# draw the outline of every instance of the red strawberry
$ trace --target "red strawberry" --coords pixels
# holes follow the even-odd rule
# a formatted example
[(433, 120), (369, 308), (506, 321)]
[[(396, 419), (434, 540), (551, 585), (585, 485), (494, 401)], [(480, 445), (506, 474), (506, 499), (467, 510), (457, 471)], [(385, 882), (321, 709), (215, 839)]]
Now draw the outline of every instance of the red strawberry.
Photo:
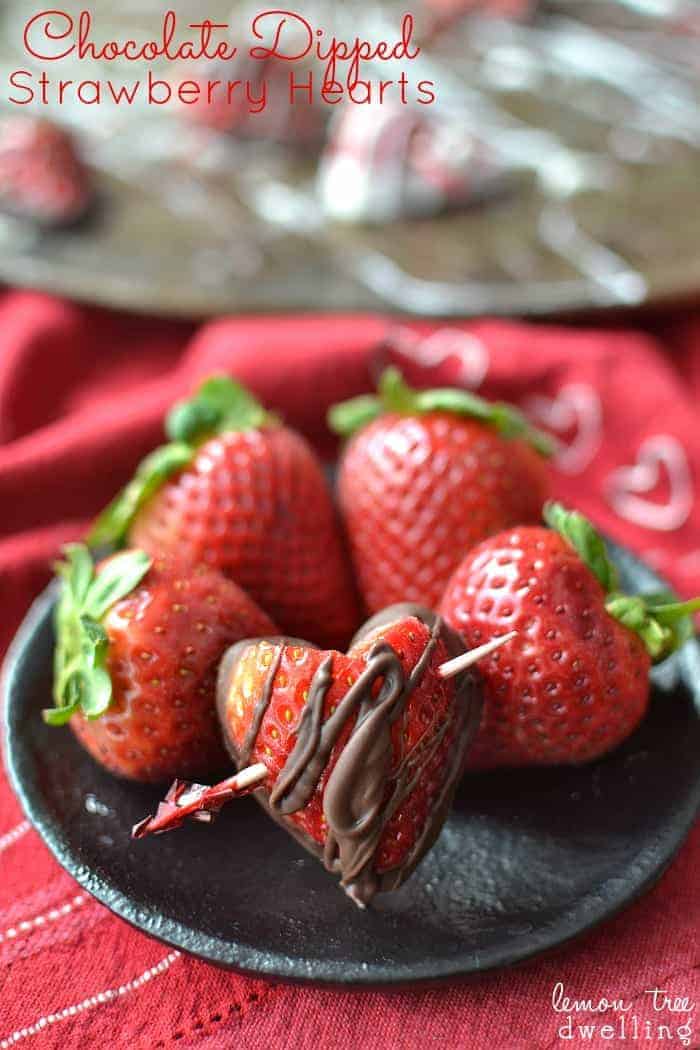
[(484, 715), (477, 739), (467, 761), (470, 768), (577, 763), (593, 760), (618, 746), (638, 725), (648, 708), (650, 663), (666, 656), (693, 631), (689, 614), (700, 607), (700, 600), (678, 605), (668, 594), (642, 597), (619, 594), (616, 569), (609, 560), (602, 540), (583, 516), (552, 503), (545, 509), (545, 518), (552, 527), (518, 527), (488, 539), (468, 554), (448, 584), (441, 606), (442, 616), (471, 646), (514, 629), (518, 637), (480, 665), (485, 691)]
[[(387, 610), (382, 619), (368, 623), (347, 653), (321, 651), (293, 639), (260, 639), (238, 643), (224, 658), (219, 677), (218, 704), (226, 742), (239, 768), (265, 778), (256, 795), (261, 804), (331, 871), (340, 875), (342, 886), (361, 907), (378, 891), (393, 889), (402, 883), (432, 844), (443, 824), (468, 743), (478, 722), (480, 703), (474, 678), (464, 670), (453, 679), (442, 678), (437, 669), (451, 656), (465, 652), (457, 636), (432, 614), (413, 606), (411, 616), (402, 609)], [(180, 824), (183, 786), (176, 784), (155, 818), (148, 818), (133, 829), (137, 836)], [(232, 790), (247, 788), (235, 778), (213, 788), (188, 790), (183, 801), (189, 814), (198, 807), (215, 812)]]
[(130, 544), (153, 554), (170, 554), (190, 563), (204, 563), (221, 570), (247, 590), (284, 630), (327, 644), (345, 644), (358, 623), (357, 601), (339, 526), (319, 460), (305, 440), (264, 411), (248, 392), (225, 377), (213, 377), (203, 384), (194, 400), (175, 406), (168, 418), (167, 431), (173, 442), (155, 451), (140, 465), (134, 479), (98, 519), (90, 538), (93, 544), (120, 542), (127, 534)]
[(345, 436), (362, 427), (350, 441), (342, 456), (339, 479), (339, 494), (360, 587), (368, 608), (373, 611), (396, 601), (412, 600), (435, 608), (452, 573), (468, 549), (487, 536), (515, 523), (539, 520), (547, 488), (546, 470), (539, 453), (549, 449), (545, 438), (529, 427), (516, 410), (500, 404), (490, 404), (465, 391), (450, 389), (417, 392), (405, 386), (398, 370), (390, 368), (381, 377), (378, 398), (362, 397), (334, 407), (329, 415), (330, 425)]
[(69, 722), (79, 740), (95, 759), (115, 774), (143, 781), (161, 781), (179, 774), (196, 776), (213, 773), (225, 762), (215, 710), (215, 684), (219, 659), (229, 645), (252, 632), (275, 631), (272, 622), (238, 586), (215, 571), (202, 566), (186, 571), (165, 559), (152, 563), (143, 551), (125, 551), (102, 562), (95, 571), (88, 550), (80, 544), (66, 547), (67, 560), (57, 567), (64, 581), (56, 616), (57, 636), (54, 695), (56, 706), (44, 713), (51, 725)]
[(81, 217), (89, 206), (92, 195), (87, 172), (77, 153), (73, 140), (68, 132), (47, 120), (26, 116), (7, 116), (0, 120), (0, 208), (13, 214), (30, 219), (44, 225), (60, 225), (70, 223)]

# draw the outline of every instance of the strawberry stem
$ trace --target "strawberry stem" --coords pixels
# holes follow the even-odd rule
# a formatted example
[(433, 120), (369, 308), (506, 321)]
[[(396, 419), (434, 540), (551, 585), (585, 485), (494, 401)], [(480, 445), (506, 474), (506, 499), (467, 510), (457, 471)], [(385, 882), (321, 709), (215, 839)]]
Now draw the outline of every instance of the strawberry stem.
[(604, 541), (588, 519), (577, 511), (570, 511), (558, 503), (550, 502), (544, 506), (543, 516), (546, 523), (557, 532), (574, 548), (588, 568), (598, 579), (606, 593), (605, 607), (608, 614), (641, 637), (653, 662), (659, 662), (673, 653), (687, 640), (695, 634), (692, 615), (700, 610), (700, 598), (680, 603), (672, 593), (629, 595), (620, 592), (618, 573), (608, 555)]
[(268, 768), (262, 763), (257, 763), (213, 786), (209, 786), (178, 780), (174, 781), (164, 799), (159, 805), (155, 815), (146, 817), (132, 827), (131, 837), (137, 839), (150, 834), (158, 834), (180, 827), (188, 818), (200, 821), (211, 822), (227, 802), (234, 798), (241, 797), (254, 791), (268, 775)]
[(455, 388), (437, 388), (418, 391), (409, 386), (397, 368), (389, 366), (379, 378), (377, 395), (364, 395), (333, 406), (328, 413), (328, 422), (333, 431), (344, 437), (349, 437), (386, 412), (408, 415), (419, 415), (436, 412), (446, 412), (458, 416), (474, 419), (494, 428), (506, 439), (523, 439), (542, 455), (548, 456), (554, 453), (554, 444), (548, 436), (531, 425), (519, 410), (505, 402), (490, 402), (466, 390)]
[(695, 599), (683, 602), (673, 602), (666, 604), (659, 604), (654, 606), (654, 614), (656, 618), (662, 624), (670, 626), (678, 622), (682, 619), (700, 611), (700, 597)]
[(200, 443), (217, 433), (258, 428), (275, 420), (246, 389), (226, 376), (214, 375), (204, 381), (192, 398), (176, 403), (168, 414), (166, 421), (166, 432), (171, 441), (150, 453), (138, 466), (133, 478), (96, 519), (87, 537), (88, 544), (93, 547), (122, 545), (138, 512), (167, 480), (191, 462)]

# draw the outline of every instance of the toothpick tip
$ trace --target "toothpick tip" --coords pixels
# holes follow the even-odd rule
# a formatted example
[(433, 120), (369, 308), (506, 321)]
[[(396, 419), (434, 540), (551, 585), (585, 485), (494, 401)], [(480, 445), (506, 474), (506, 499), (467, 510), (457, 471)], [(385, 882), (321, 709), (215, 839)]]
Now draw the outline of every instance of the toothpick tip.
[(447, 679), (460, 673), (472, 666), (480, 660), (486, 657), (517, 636), (517, 631), (512, 631), (504, 635), (499, 636), (444, 663), (438, 669), (438, 673), (442, 678)]

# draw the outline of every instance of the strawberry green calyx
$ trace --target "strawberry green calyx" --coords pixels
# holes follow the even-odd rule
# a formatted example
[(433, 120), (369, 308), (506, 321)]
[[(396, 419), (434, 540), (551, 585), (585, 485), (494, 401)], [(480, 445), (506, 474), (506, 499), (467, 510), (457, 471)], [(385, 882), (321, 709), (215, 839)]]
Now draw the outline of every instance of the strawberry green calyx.
[(642, 639), (653, 662), (659, 662), (675, 652), (686, 640), (694, 635), (693, 614), (700, 611), (700, 598), (680, 603), (671, 592), (640, 595), (628, 595), (619, 591), (619, 579), (617, 570), (608, 556), (604, 541), (588, 520), (577, 511), (569, 511), (559, 503), (550, 502), (545, 505), (543, 516), (546, 523), (557, 532), (573, 547), (590, 570), (598, 579), (606, 593), (605, 607), (608, 614), (636, 633)]
[(63, 725), (79, 710), (92, 719), (99, 717), (109, 706), (112, 696), (112, 683), (106, 668), (108, 644), (107, 634), (100, 620), (113, 604), (131, 592), (141, 581), (150, 567), (151, 559), (142, 551), (132, 550), (117, 554), (106, 563), (100, 573), (96, 575), (91, 555), (84, 544), (71, 544), (64, 548), (65, 560), (56, 564), (56, 571), (62, 582), (61, 591), (55, 614), (56, 645), (54, 659), (54, 707), (43, 711), (44, 720), (51, 725)]
[(182, 442), (174, 442), (158, 448), (144, 458), (138, 467), (133, 478), (96, 519), (87, 537), (88, 544), (93, 548), (108, 545), (120, 545), (124, 540), (132, 522), (140, 509), (168, 478), (191, 462), (194, 452), (191, 446)]
[(700, 598), (684, 602), (678, 602), (670, 591), (654, 595), (634, 596), (619, 594), (611, 594), (606, 602), (606, 608), (609, 614), (634, 631), (641, 637), (653, 661), (658, 663), (674, 652), (695, 633), (692, 617), (694, 613), (700, 611)]
[(593, 526), (591, 522), (579, 512), (569, 510), (559, 503), (550, 500), (543, 508), (543, 519), (548, 526), (558, 533), (574, 548), (590, 570), (597, 578), (607, 594), (618, 591), (619, 579), (617, 569), (610, 559), (603, 539)]
[(203, 382), (194, 397), (175, 404), (168, 415), (166, 422), (166, 433), (172, 441), (185, 443), (194, 446), (217, 433), (254, 429), (276, 421), (245, 388), (224, 375), (214, 375)]
[(90, 547), (122, 545), (136, 514), (168, 479), (191, 462), (199, 445), (217, 433), (253, 429), (276, 421), (246, 389), (226, 376), (215, 375), (204, 381), (192, 398), (176, 403), (167, 416), (165, 430), (171, 442), (154, 450), (139, 465), (133, 478), (97, 518), (87, 538)]
[(379, 378), (377, 395), (364, 395), (333, 406), (328, 413), (328, 421), (332, 430), (343, 437), (349, 437), (381, 415), (388, 412), (409, 415), (420, 415), (435, 412), (445, 412), (479, 421), (494, 428), (506, 439), (523, 439), (542, 455), (549, 456), (554, 453), (554, 443), (546, 434), (531, 425), (519, 410), (505, 402), (490, 402), (466, 390), (455, 388), (437, 388), (417, 391), (406, 384), (400, 371), (394, 367), (388, 367)]

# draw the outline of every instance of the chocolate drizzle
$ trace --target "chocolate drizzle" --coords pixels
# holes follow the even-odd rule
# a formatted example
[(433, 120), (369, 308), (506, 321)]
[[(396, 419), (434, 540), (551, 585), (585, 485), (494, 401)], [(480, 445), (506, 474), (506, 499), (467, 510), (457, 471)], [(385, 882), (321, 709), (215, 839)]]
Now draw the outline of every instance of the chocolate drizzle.
[[(323, 859), (328, 870), (340, 872), (342, 886), (361, 907), (377, 892), (379, 880), (373, 866), (374, 856), (385, 826), (404, 796), (397, 781), (391, 800), (386, 798), (388, 780), (393, 760), (392, 724), (403, 711), (411, 694), (421, 680), (437, 641), (440, 625), (437, 620), (429, 641), (407, 682), (398, 655), (386, 642), (379, 642), (370, 650), (367, 669), (344, 698), (344, 703), (355, 688), (361, 694), (361, 703), (354, 729), (329, 778), (324, 791), (323, 806), (328, 830)], [(379, 695), (372, 699), (372, 685), (382, 675), (383, 683)]]
[[(353, 888), (353, 895), (363, 900), (373, 895), (375, 879), (369, 868), (385, 821), (383, 814), (387, 782), (392, 760), (391, 726), (410, 694), (399, 658), (391, 646), (377, 642), (368, 655), (367, 666), (326, 721), (322, 721), (326, 695), (332, 683), (333, 656), (329, 655), (319, 666), (313, 678), (293, 749), (268, 798), (269, 808), (285, 817), (302, 809), (312, 797), (340, 735), (350, 717), (357, 711), (355, 726), (326, 783), (323, 798), (323, 807), (328, 831), (322, 859), (327, 869), (341, 874), (342, 885)], [(383, 679), (379, 694), (373, 699), (373, 688), (378, 679)]]
[[(405, 712), (409, 699), (422, 680), (439, 639), (447, 630), (441, 619), (423, 609), (418, 617), (431, 628), (430, 638), (410, 675), (406, 676), (397, 652), (380, 636), (367, 654), (365, 668), (324, 722), (323, 715), (327, 696), (333, 680), (333, 654), (329, 654), (319, 665), (313, 677), (294, 746), (271, 791), (259, 790), (255, 795), (267, 810), (324, 863), (328, 870), (339, 875), (347, 894), (362, 908), (378, 890), (394, 889), (405, 880), (439, 833), (456, 783), (480, 707), (474, 692), (474, 679), (467, 673), (459, 683), (453, 714), (428, 741), (395, 764), (392, 726)], [(450, 729), (454, 735), (441, 792), (420, 836), (400, 866), (382, 874), (376, 871), (375, 858), (382, 834), (390, 819), (419, 782), (425, 768)], [(323, 811), (327, 826), (326, 844), (322, 847), (288, 817), (304, 808), (315, 792), (342, 731), (355, 714), (355, 721), (348, 738), (326, 780), (323, 791)], [(240, 769), (248, 763), (271, 698), (285, 640), (275, 639), (281, 643), (272, 662), (245, 741), (239, 752), (228, 742)], [(233, 668), (230, 664), (225, 678), (228, 682)], [(382, 682), (375, 697), (376, 683)]]
[[(357, 709), (357, 718), (352, 732), (327, 780), (323, 797), (324, 816), (327, 823), (327, 836), (323, 854), (323, 862), (328, 870), (340, 873), (344, 888), (354, 887), (360, 881), (365, 889), (363, 896), (370, 897), (375, 890), (371, 864), (381, 829), (386, 782), (391, 767), (392, 751), (390, 728), (401, 709), (404, 698), (405, 684), (403, 670), (394, 649), (380, 642), (369, 653), (366, 668), (350, 689), (332, 717), (341, 716), (338, 725), (341, 729), (350, 715)], [(384, 678), (379, 693), (373, 700), (373, 687), (378, 678)]]
[[(356, 714), (354, 727), (327, 780), (323, 795), (323, 810), (327, 825), (327, 835), (322, 857), (325, 868), (341, 875), (341, 884), (358, 904), (364, 905), (377, 891), (378, 878), (373, 869), (373, 860), (385, 824), (405, 796), (403, 778), (399, 779), (391, 798), (387, 800), (387, 786), (393, 759), (391, 728), (425, 673), (440, 631), (440, 621), (436, 619), (429, 641), (407, 681), (396, 651), (384, 641), (377, 642), (369, 651), (366, 668), (348, 690), (334, 712), (323, 722), (325, 698), (332, 683), (333, 656), (329, 655), (319, 666), (313, 678), (293, 749), (268, 798), (269, 808), (286, 817), (302, 809), (312, 796), (326, 767), (332, 751), (349, 719)], [(374, 685), (381, 680), (378, 696), (373, 697)]]
[(240, 770), (248, 765), (266, 712), (272, 697), (274, 681), (286, 645), (296, 645), (316, 648), (311, 644), (293, 637), (275, 635), (244, 639), (231, 646), (224, 655), (220, 663), (217, 679), (217, 710), (222, 727), (227, 725), (226, 708), (228, 700), (230, 683), (236, 666), (246, 651), (262, 642), (266, 642), (275, 647), (275, 655), (272, 659), (261, 695), (255, 707), (245, 739), (241, 747), (237, 748), (224, 732), (224, 742)]
[(330, 654), (319, 666), (313, 678), (297, 733), (297, 740), (269, 795), (269, 806), (284, 815), (293, 813), (304, 807), (312, 796), (336, 738), (332, 734), (331, 719), (323, 726), (323, 711), (326, 694), (332, 683), (332, 670), (333, 658)]

